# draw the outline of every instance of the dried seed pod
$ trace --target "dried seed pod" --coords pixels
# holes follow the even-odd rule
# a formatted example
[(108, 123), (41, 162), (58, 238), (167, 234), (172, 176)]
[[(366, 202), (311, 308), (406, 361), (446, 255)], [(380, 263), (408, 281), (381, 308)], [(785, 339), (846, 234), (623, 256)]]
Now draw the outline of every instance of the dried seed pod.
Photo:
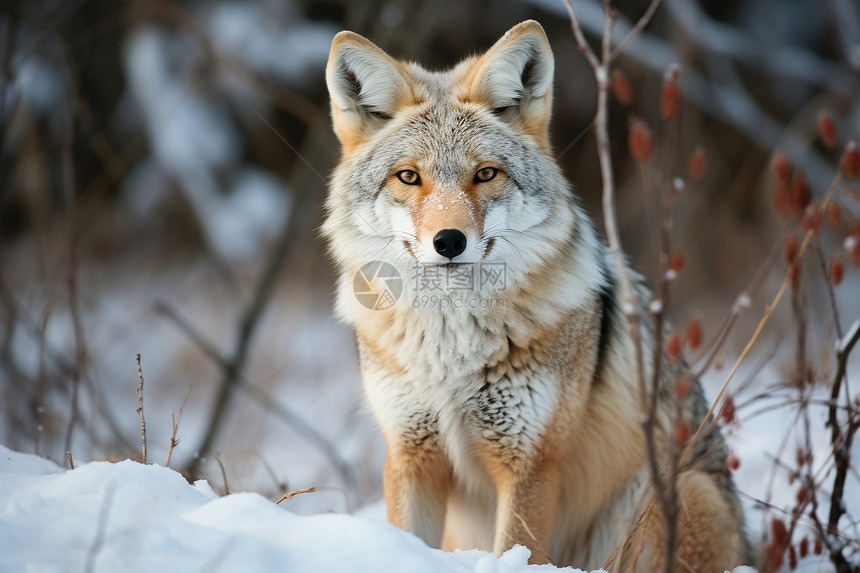
[(660, 112), (662, 119), (666, 121), (675, 119), (680, 115), (681, 107), (681, 95), (679, 81), (680, 69), (677, 64), (672, 63), (666, 73), (665, 73), (661, 92), (660, 107)]
[(823, 542), (821, 538), (820, 537), (816, 537), (814, 544), (814, 554), (819, 555), (823, 553)]
[(713, 368), (716, 371), (720, 371), (724, 368), (725, 364), (726, 356), (724, 351), (721, 349), (714, 359)]
[(796, 465), (800, 468), (804, 465), (805, 459), (805, 457), (803, 452), (799, 447), (796, 451)]
[(737, 471), (740, 466), (740, 460), (734, 455), (729, 455), (726, 462), (728, 468), (732, 471)]
[(838, 132), (835, 121), (830, 113), (822, 110), (818, 115), (818, 119), (817, 124), (819, 136), (821, 137), (822, 141), (827, 147), (832, 149), (836, 147), (838, 143)]
[(846, 177), (854, 179), (860, 178), (860, 148), (859, 150), (857, 140), (853, 139), (848, 142), (845, 148), (841, 161), (841, 171)]
[(793, 546), (789, 546), (788, 551), (788, 556), (789, 566), (790, 570), (794, 570), (797, 568), (798, 562), (797, 558), (797, 554)]
[(856, 267), (860, 268), (860, 241), (854, 240), (854, 244), (852, 249), (849, 252), (850, 257), (852, 262)]
[(691, 317), (688, 321), (686, 327), (686, 342), (689, 349), (694, 351), (700, 347), (702, 340), (702, 326), (700, 320), (695, 317)]
[(787, 547), (790, 542), (787, 529), (783, 521), (776, 517), (773, 517), (771, 521), (771, 528), (772, 538), (775, 544), (780, 547)]
[(794, 175), (791, 182), (791, 212), (796, 216), (801, 215), (811, 200), (811, 193), (807, 182), (805, 176), (802, 171), (798, 170)]
[(774, 196), (774, 205), (776, 212), (779, 216), (784, 217), (790, 213), (791, 207), (791, 189), (788, 183), (781, 181), (777, 181)]
[(843, 247), (854, 265), (860, 267), (860, 228), (860, 224), (856, 223), (852, 223), (851, 230), (848, 236), (846, 236), (843, 242)]
[(773, 158), (772, 167), (775, 178), (777, 182), (788, 184), (791, 176), (791, 167), (785, 155), (778, 151)]
[(707, 158), (703, 147), (697, 145), (691, 156), (688, 165), (688, 173), (691, 179), (695, 181), (701, 181), (703, 178), (707, 169)]
[(844, 263), (841, 256), (837, 253), (832, 258), (829, 271), (831, 284), (835, 287), (840, 285), (844, 277)]
[(684, 374), (678, 379), (675, 384), (675, 394), (678, 399), (683, 399), (687, 397), (689, 393), (692, 388), (692, 381), (689, 375)]
[(672, 251), (669, 256), (669, 260), (668, 264), (669, 268), (677, 274), (679, 274), (683, 271), (685, 262), (683, 256), (680, 252), (676, 251)]
[(690, 426), (687, 422), (679, 421), (675, 426), (675, 441), (678, 446), (682, 446), (686, 445), (690, 437), (691, 431)]
[(791, 282), (793, 288), (800, 288), (800, 280), (802, 272), (801, 270), (801, 266), (797, 260), (790, 265), (789, 272), (789, 278)]
[(642, 119), (635, 119), (631, 121), (628, 138), (628, 144), (633, 158), (639, 163), (643, 163), (649, 160), (653, 155), (655, 151), (655, 143), (653, 135), (647, 124)]
[(799, 544), (799, 555), (801, 559), (805, 558), (808, 554), (809, 550), (809, 541), (807, 537), (804, 537)]
[(826, 215), (828, 222), (831, 227), (838, 227), (841, 218), (840, 209), (837, 203), (831, 201), (827, 203)]
[(633, 89), (628, 77), (621, 69), (613, 69), (610, 78), (610, 82), (611, 92), (618, 102), (625, 106), (631, 105), (633, 98)]
[(804, 213), (800, 223), (801, 228), (805, 231), (811, 231), (816, 235), (820, 232), (823, 215), (820, 205), (812, 203), (804, 210)]
[(732, 423), (735, 419), (736, 408), (734, 403), (733, 396), (729, 394), (725, 398), (721, 407), (718, 418), (727, 424)]
[(774, 543), (770, 543), (766, 548), (765, 552), (768, 563), (773, 571), (778, 570), (782, 565), (783, 561), (784, 549), (778, 546)]
[(677, 333), (673, 333), (669, 338), (666, 343), (665, 351), (667, 356), (672, 363), (676, 363), (680, 360), (682, 352), (682, 341), (680, 335)]

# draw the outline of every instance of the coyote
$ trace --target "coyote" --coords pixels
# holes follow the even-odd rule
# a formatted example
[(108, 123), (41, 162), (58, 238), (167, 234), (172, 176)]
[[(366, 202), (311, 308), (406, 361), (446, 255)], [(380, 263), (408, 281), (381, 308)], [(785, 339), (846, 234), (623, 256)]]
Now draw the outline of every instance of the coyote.
[[(633, 347), (621, 308), (611, 256), (553, 158), (549, 138), (554, 60), (547, 38), (539, 23), (530, 20), (513, 27), (483, 55), (471, 57), (445, 72), (427, 71), (416, 64), (395, 60), (364, 37), (345, 30), (334, 37), (326, 70), (334, 130), (342, 146), (342, 157), (333, 174), (322, 231), (339, 272), (335, 312), (355, 330), (365, 393), (388, 446), (383, 479), (389, 522), (420, 537), (432, 547), (492, 550), (497, 556), (517, 543), (531, 549), (531, 561), (598, 569), (605, 563), (615, 571), (653, 571), (666, 564), (664, 522), (654, 502), (639, 406)], [(725, 445), (717, 431), (701, 439), (678, 476), (678, 570), (714, 573), (741, 564), (745, 555), (742, 511), (727, 468)], [(666, 359), (655, 424), (659, 462), (665, 463), (676, 417), (674, 386), (680, 370)], [(706, 414), (705, 402), (697, 382), (683, 406), (684, 419), (695, 424)], [(643, 325), (646, 356), (651, 356), (654, 335)], [(465, 289), (455, 282), (470, 273), (474, 276)], [(373, 292), (381, 293), (376, 304), (367, 303)], [(648, 292), (640, 285), (640, 301)]]

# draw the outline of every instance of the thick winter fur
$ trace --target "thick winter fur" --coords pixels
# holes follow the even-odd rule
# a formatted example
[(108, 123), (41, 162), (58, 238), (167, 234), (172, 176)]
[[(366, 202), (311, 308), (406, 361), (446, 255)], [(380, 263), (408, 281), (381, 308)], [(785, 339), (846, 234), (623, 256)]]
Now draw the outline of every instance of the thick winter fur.
[[(355, 329), (366, 395), (389, 447), (383, 482), (390, 521), (438, 548), (485, 548), (499, 554), (517, 543), (531, 548), (532, 560), (594, 569), (608, 562), (616, 570), (654, 571), (663, 561), (663, 522), (653, 502), (642, 434), (632, 347), (619, 301), (611, 258), (553, 158), (548, 137), (554, 63), (548, 40), (539, 24), (530, 20), (514, 27), (483, 55), (465, 60), (449, 71), (433, 72), (393, 59), (362, 36), (346, 31), (335, 36), (326, 72), (335, 131), (342, 144), (342, 159), (334, 172), (323, 230), (340, 273), (336, 312)], [(714, 573), (740, 564), (744, 553), (741, 510), (726, 469), (724, 446), (718, 434), (712, 434), (699, 445), (680, 475), (679, 569)], [(449, 290), (432, 301), (415, 272), (504, 262), (505, 281), (467, 291)], [(404, 278), (403, 292), (392, 306), (379, 311), (368, 308), (355, 297), (354, 278), (363, 264), (385, 260)], [(668, 444), (674, 413), (674, 370), (666, 363), (657, 419), (657, 443)], [(451, 259), (438, 253), (432, 240), (441, 229), (458, 229), (466, 236), (466, 250)], [(695, 423), (705, 414), (705, 403), (697, 386), (684, 405), (684, 417)], [(643, 327), (646, 350), (654, 335)]]

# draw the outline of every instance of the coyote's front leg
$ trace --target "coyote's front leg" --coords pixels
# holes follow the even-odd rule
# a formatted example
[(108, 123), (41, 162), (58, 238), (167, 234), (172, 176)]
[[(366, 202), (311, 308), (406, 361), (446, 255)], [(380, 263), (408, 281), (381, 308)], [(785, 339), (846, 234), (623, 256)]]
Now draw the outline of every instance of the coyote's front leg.
[(560, 470), (557, 462), (539, 454), (530, 459), (511, 462), (497, 461), (492, 470), (497, 490), (497, 509), (494, 553), (498, 556), (516, 544), (524, 545), (531, 550), (530, 563), (547, 563), (552, 560), (548, 554), (560, 485)]
[(442, 538), (447, 500), (450, 489), (451, 475), (450, 465), (439, 447), (431, 437), (419, 442), (404, 443), (400, 440), (389, 440), (389, 451), (384, 470), (384, 489), (389, 521), (397, 527), (415, 534), (431, 547), (440, 548)]

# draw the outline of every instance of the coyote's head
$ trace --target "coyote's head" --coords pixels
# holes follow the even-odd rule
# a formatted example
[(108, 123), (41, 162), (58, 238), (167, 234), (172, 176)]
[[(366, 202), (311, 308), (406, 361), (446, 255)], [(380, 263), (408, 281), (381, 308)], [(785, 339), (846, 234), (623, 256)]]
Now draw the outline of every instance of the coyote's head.
[(369, 261), (382, 260), (397, 266), (417, 263), (434, 265), (505, 262), (511, 275), (522, 275), (550, 260), (573, 235), (572, 195), (550, 153), (548, 130), (551, 108), (554, 61), (544, 30), (536, 21), (526, 21), (512, 28), (483, 55), (469, 58), (447, 72), (430, 72), (415, 64), (395, 60), (365, 38), (351, 32), (341, 32), (334, 38), (326, 71), (334, 128), (342, 146), (342, 159), (334, 173), (324, 232), (342, 270), (354, 269)]

